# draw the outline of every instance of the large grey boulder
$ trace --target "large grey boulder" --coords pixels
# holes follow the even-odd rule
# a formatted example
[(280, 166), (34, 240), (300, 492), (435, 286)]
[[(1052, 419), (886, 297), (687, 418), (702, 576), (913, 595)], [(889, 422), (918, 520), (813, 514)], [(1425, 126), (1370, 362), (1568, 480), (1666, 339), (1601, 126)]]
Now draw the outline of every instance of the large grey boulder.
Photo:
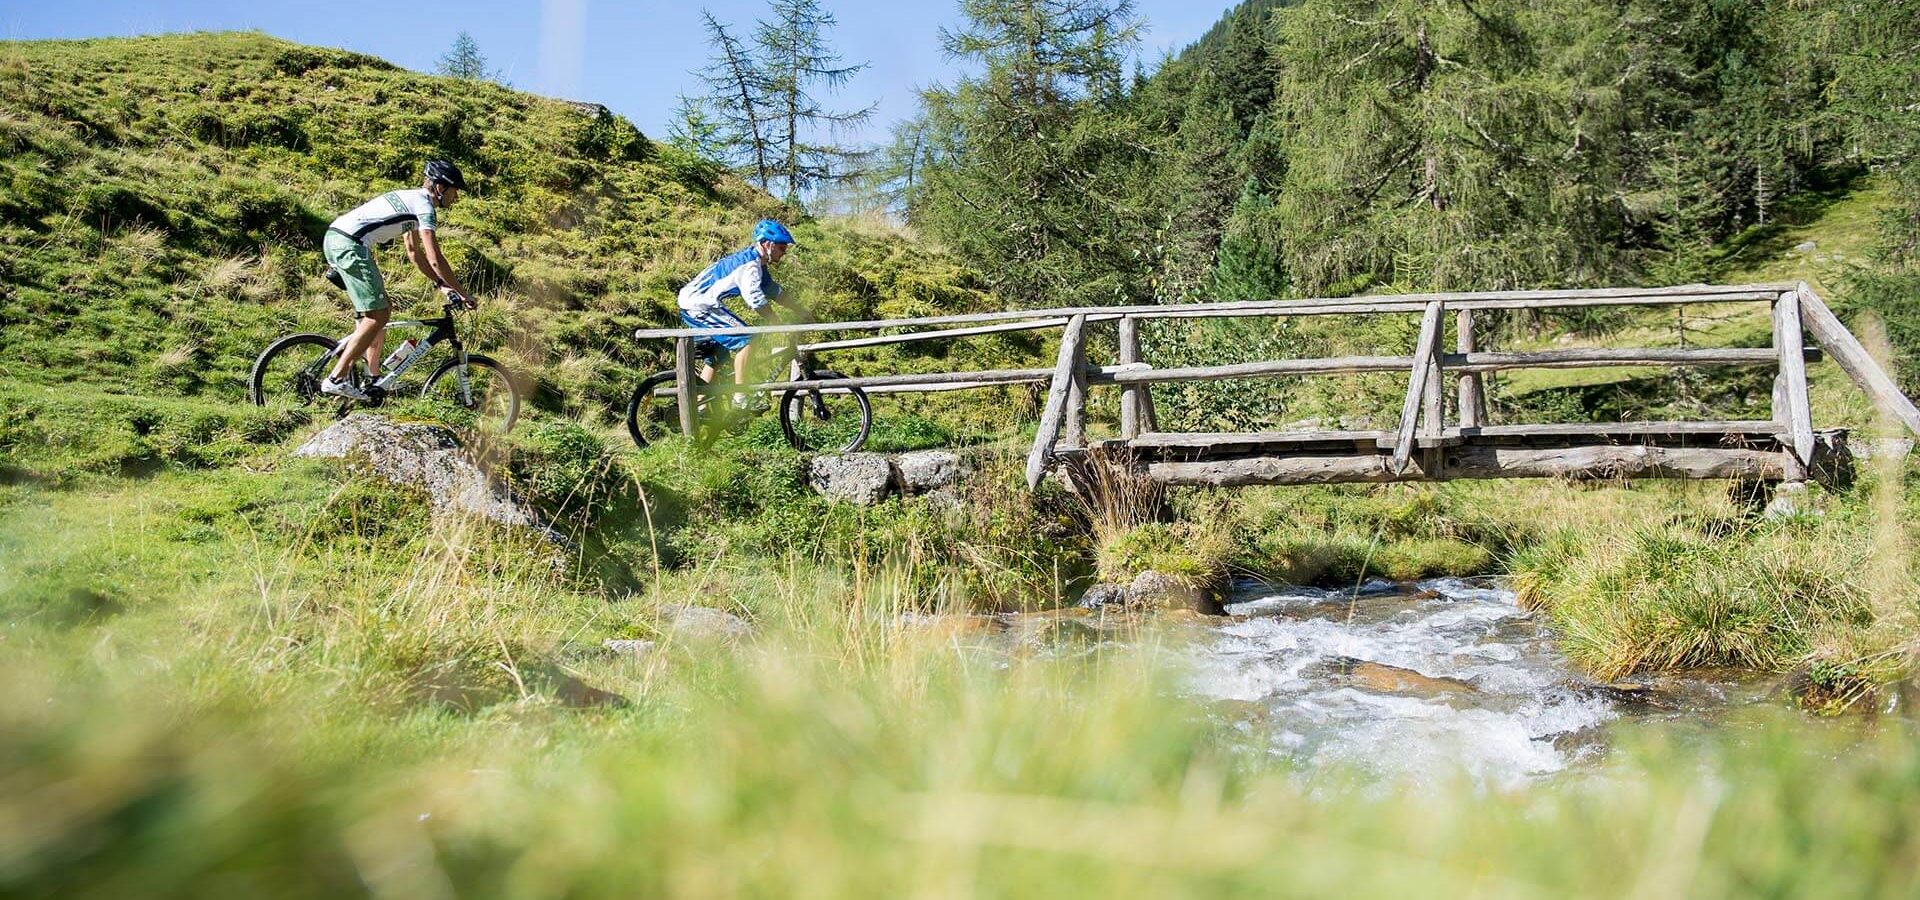
[(294, 451), (295, 457), (345, 460), (369, 473), (397, 485), (415, 487), (426, 493), (436, 512), (462, 512), (507, 526), (533, 530), (557, 544), (567, 545), (566, 539), (540, 521), (536, 513), (488, 476), (462, 447), (452, 430), (436, 425), (395, 422), (373, 413), (355, 412), (323, 429)]
[(926, 450), (899, 454), (893, 461), (894, 470), (897, 474), (898, 484), (903, 494), (912, 495), (922, 494), (952, 485), (961, 476), (961, 461), (958, 454), (941, 450)]
[(664, 630), (676, 640), (698, 644), (729, 643), (745, 639), (752, 634), (752, 627), (744, 620), (730, 613), (709, 607), (686, 604), (667, 605), (661, 609)]
[(830, 500), (848, 502), (863, 506), (876, 504), (887, 497), (893, 486), (893, 471), (886, 456), (874, 453), (852, 453), (854, 454), (814, 456), (809, 462), (808, 482), (818, 493)]
[(1082, 608), (1091, 609), (1114, 608), (1119, 609), (1124, 608), (1129, 604), (1128, 585), (1102, 582), (1092, 585), (1083, 594), (1078, 604)]
[(1210, 611), (1211, 603), (1207, 593), (1192, 579), (1159, 571), (1148, 570), (1139, 573), (1126, 590), (1126, 595), (1131, 604), (1158, 609), (1185, 609), (1197, 611)]

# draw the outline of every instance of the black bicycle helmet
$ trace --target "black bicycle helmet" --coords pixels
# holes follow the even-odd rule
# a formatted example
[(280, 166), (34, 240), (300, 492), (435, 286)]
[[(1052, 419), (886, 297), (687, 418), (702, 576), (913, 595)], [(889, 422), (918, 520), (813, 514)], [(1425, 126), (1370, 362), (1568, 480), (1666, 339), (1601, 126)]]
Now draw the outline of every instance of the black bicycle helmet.
[(424, 176), (426, 180), (443, 184), (464, 191), (466, 187), (463, 176), (457, 166), (450, 162), (443, 160), (432, 160), (425, 165)]

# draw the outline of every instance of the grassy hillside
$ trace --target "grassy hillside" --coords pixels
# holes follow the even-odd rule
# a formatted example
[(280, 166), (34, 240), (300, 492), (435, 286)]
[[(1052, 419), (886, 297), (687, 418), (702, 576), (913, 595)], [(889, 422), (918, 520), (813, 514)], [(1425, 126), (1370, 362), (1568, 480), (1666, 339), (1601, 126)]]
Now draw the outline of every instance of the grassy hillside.
[[(648, 137), (601, 107), (546, 99), (494, 85), (420, 75), (359, 54), (301, 46), (258, 34), (228, 33), (62, 42), (0, 43), (0, 375), (10, 381), (241, 400), (245, 370), (266, 340), (289, 329), (343, 331), (348, 320), (344, 297), (320, 279), (319, 239), (329, 219), (379, 191), (416, 183), (423, 160), (443, 156), (461, 164), (474, 189), (441, 223), (450, 258), (484, 303), (477, 322), (481, 339), (542, 379), (541, 406), (594, 416), (612, 405), (638, 372), (659, 368), (660, 346), (640, 346), (628, 336), (634, 327), (672, 323), (672, 293), (707, 261), (744, 244), (750, 223), (761, 216), (797, 216), (736, 179)], [(895, 235), (803, 220), (796, 229), (803, 247), (779, 276), (824, 318), (862, 318), (970, 308), (986, 301), (967, 272)], [(379, 256), (400, 307), (431, 293), (395, 245)]]

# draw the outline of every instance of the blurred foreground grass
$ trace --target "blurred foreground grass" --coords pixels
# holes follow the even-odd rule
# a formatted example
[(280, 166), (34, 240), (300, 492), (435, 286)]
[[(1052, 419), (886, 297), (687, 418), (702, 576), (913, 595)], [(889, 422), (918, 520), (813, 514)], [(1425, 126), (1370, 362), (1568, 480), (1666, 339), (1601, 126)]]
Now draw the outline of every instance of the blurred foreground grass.
[[(1127, 647), (1089, 646), (1065, 637), (1009, 647), (900, 614), (924, 603), (910, 574), (791, 555), (665, 572), (635, 593), (604, 594), (550, 567), (547, 548), (455, 522), (433, 522), (403, 493), (362, 488), (321, 466), (286, 465), (92, 481), (55, 492), (15, 483), (0, 492), (0, 895), (59, 897), (188, 896), (1035, 896), (1912, 896), (1920, 880), (1920, 756), (1912, 726), (1896, 716), (1824, 725), (1782, 708), (1731, 731), (1633, 731), (1606, 764), (1506, 792), (1464, 782), (1384, 784), (1355, 775), (1292, 772), (1269, 752), (1264, 728), (1180, 695), (1180, 626), (1146, 626)], [(755, 623), (751, 640), (705, 644), (663, 632), (661, 606), (691, 599), (725, 606)], [(639, 658), (601, 651), (604, 637), (655, 637), (660, 648)]]

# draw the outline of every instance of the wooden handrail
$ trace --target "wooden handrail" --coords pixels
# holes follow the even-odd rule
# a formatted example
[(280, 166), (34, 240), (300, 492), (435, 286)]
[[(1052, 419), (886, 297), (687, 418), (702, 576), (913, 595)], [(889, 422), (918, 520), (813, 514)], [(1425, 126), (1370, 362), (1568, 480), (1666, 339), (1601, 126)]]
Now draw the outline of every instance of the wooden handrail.
[(1771, 301), (1784, 291), (1796, 289), (1794, 284), (1754, 284), (1725, 286), (1685, 285), (1668, 287), (1437, 293), (1365, 297), (1072, 308), (959, 314), (916, 318), (755, 326), (715, 329), (672, 328), (635, 330), (638, 339), (880, 330), (890, 328), (1063, 318), (1084, 314), (1091, 321), (1103, 321), (1125, 316), (1145, 318), (1194, 318), (1252, 316), (1413, 313), (1423, 311), (1429, 303), (1438, 299), (1454, 309), (1512, 309), (1752, 301)]

